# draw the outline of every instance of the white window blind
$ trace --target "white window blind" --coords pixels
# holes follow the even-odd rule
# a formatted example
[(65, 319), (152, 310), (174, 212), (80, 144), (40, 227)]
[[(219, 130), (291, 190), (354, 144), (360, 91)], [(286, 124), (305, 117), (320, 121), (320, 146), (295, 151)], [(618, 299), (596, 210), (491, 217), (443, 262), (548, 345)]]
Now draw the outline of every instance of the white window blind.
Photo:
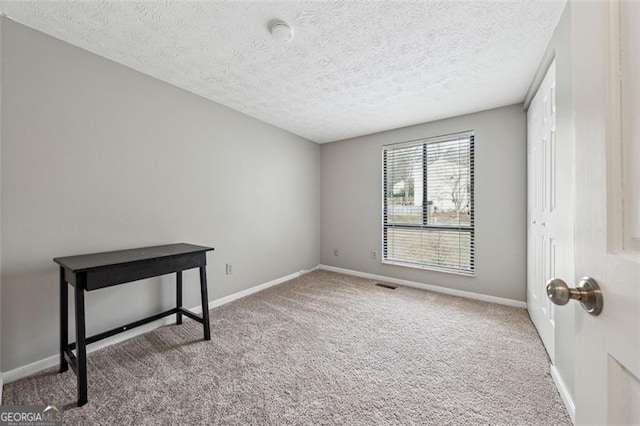
[(408, 266), (469, 274), (474, 274), (474, 136), (472, 132), (455, 134), (391, 145), (383, 146), (383, 262)]

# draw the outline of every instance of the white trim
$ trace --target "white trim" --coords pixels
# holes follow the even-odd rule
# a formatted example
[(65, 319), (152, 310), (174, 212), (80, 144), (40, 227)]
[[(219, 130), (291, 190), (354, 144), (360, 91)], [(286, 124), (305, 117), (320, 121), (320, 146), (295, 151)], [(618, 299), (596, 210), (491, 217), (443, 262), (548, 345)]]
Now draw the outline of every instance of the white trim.
[[(212, 309), (250, 295), (268, 288), (285, 282), (319, 269), (319, 264), (307, 270), (302, 270), (273, 280), (250, 288), (215, 300), (209, 302), (209, 309)], [(195, 313), (201, 313), (201, 306), (190, 309)]]
[(475, 130), (467, 130), (465, 131), (457, 132), (446, 134), (442, 134), (406, 141), (391, 143), (382, 146), (383, 151), (390, 149), (394, 149), (401, 148), (419, 146), (425, 144), (429, 144), (449, 141), (470, 139), (470, 138), (475, 136)]
[(551, 365), (550, 367), (551, 375), (558, 391), (570, 417), (575, 426), (575, 406), (572, 398), (569, 392), (567, 387), (555, 366)]
[[(111, 345), (124, 341), (128, 339), (151, 331), (162, 326), (172, 324), (176, 321), (172, 315), (128, 331), (92, 344), (87, 347), (87, 354)], [(209, 301), (209, 309), (220, 306), (290, 280), (318, 269), (318, 265), (308, 270), (302, 270), (244, 290), (215, 300)], [(0, 375), (0, 385), (3, 379), (8, 383), (30, 376), (41, 371), (58, 365), (59, 361), (59, 355), (57, 354), (6, 372)], [(195, 313), (202, 313), (202, 307), (197, 305), (189, 310)]]
[(423, 265), (414, 263), (399, 261), (381, 259), (380, 263), (394, 266), (398, 266), (422, 270), (441, 272), (451, 274), (464, 276), (471, 277), (476, 277), (475, 271), (469, 271), (459, 270), (444, 268), (439, 267), (430, 265)]
[(375, 280), (384, 281), (392, 283), (421, 289), (450, 295), (478, 300), (493, 303), (521, 308), (526, 308), (526, 302), (482, 294), (459, 290), (433, 285), (420, 283), (412, 281), (352, 270), (320, 264), (318, 269), (334, 272)]
[[(128, 339), (151, 331), (162, 326), (174, 323), (174, 316), (168, 316), (133, 329), (100, 341), (87, 346), (87, 354), (111, 345), (124, 341)], [(3, 379), (8, 383), (24, 378), (44, 370), (59, 365), (59, 355), (57, 354), (3, 373)]]
[(0, 405), (2, 405), (2, 401), (3, 385), (3, 375), (4, 374), (0, 373)]

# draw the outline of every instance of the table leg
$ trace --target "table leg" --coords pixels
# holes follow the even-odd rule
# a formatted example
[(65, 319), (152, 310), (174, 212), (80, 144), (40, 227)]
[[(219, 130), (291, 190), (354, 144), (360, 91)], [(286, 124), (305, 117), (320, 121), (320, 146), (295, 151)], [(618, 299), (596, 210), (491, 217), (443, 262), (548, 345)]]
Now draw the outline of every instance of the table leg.
[[(182, 307), (182, 271), (178, 271), (176, 274), (176, 306), (178, 309)], [(179, 310), (176, 314), (176, 324), (182, 324), (182, 314)]]
[(59, 278), (59, 289), (60, 321), (60, 343), (59, 347), (60, 353), (60, 359), (59, 372), (62, 373), (68, 370), (68, 363), (65, 357), (65, 351), (68, 346), (68, 285), (65, 278), (65, 271), (63, 267), (60, 267)]
[(199, 267), (200, 277), (201, 295), (202, 313), (204, 333), (204, 340), (211, 340), (210, 333), (209, 310), (208, 305), (207, 277), (206, 276), (206, 266)]
[(87, 403), (88, 399), (87, 394), (87, 379), (86, 356), (86, 344), (85, 319), (84, 290), (80, 284), (80, 282), (76, 282), (75, 291), (75, 312), (76, 334), (76, 351), (77, 373), (77, 392), (78, 398), (77, 405), (81, 406)]

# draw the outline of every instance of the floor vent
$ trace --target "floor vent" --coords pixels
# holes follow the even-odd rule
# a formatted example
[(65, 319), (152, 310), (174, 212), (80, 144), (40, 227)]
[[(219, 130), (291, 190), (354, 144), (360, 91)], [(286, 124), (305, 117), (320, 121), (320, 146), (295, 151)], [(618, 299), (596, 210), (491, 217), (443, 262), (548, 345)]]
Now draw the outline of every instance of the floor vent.
[(394, 290), (398, 287), (393, 285), (382, 283), (376, 283), (375, 286), (381, 287), (389, 289)]

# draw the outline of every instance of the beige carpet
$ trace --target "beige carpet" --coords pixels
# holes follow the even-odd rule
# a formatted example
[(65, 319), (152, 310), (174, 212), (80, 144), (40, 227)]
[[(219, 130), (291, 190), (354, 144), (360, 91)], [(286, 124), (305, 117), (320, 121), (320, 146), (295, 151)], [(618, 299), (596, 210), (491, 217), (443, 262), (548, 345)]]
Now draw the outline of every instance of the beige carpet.
[(552, 381), (546, 354), (525, 310), (458, 298), (409, 288), (387, 289), (375, 287), (372, 281), (322, 271), (318, 271), (212, 310), (212, 341), (201, 341), (201, 326), (185, 318), (183, 326), (168, 326), (88, 355), (89, 403), (81, 408), (75, 407), (75, 375), (70, 371), (60, 375), (53, 370), (4, 386), (4, 404), (55, 404), (65, 406), (64, 424), (324, 424), (349, 425), (394, 424), (571, 424)]

